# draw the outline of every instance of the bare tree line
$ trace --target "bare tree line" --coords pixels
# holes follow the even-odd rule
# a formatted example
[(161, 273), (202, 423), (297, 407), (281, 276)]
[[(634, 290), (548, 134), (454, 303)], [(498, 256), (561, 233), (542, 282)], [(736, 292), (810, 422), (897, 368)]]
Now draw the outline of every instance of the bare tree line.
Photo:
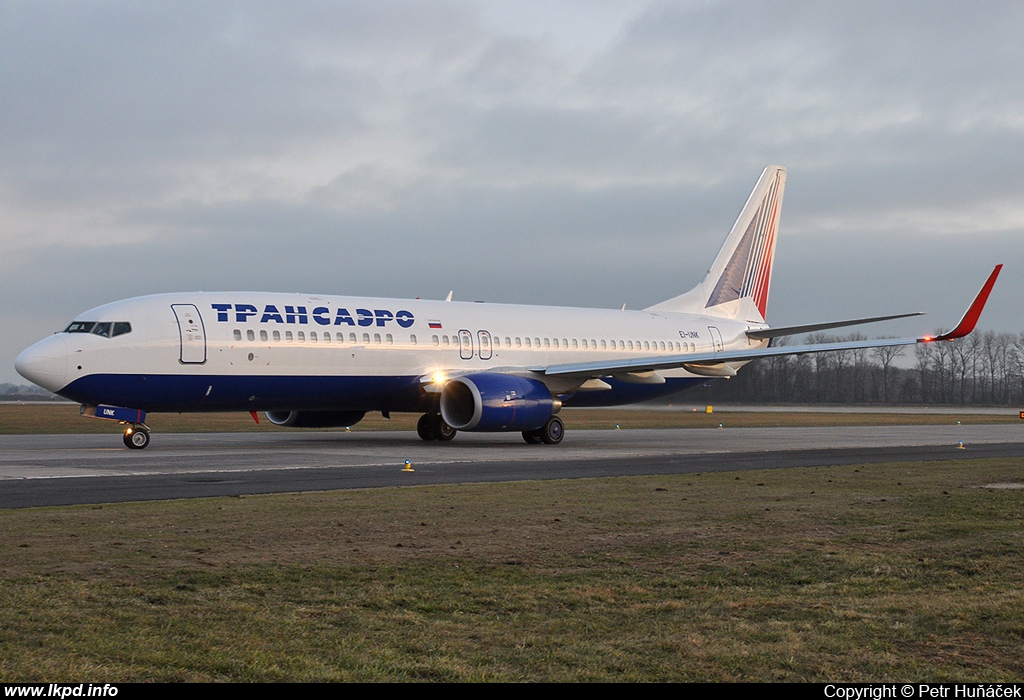
[[(750, 363), (734, 378), (726, 382), (714, 382), (705, 396), (713, 400), (765, 403), (940, 404), (1008, 406), (1024, 405), (1024, 334), (985, 332), (976, 331), (965, 338), (951, 342), (921, 343), (911, 346), (842, 351), (810, 355), (767, 358)], [(841, 337), (817, 334), (806, 337), (808, 344), (865, 339), (864, 335), (855, 333)]]

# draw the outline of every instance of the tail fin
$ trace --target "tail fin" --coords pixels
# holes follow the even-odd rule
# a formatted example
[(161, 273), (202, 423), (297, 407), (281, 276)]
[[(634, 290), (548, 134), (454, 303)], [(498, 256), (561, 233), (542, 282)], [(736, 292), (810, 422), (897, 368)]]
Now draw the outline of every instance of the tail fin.
[(760, 322), (765, 321), (772, 266), (787, 170), (780, 166), (767, 166), (763, 172), (702, 283), (687, 293), (647, 308), (653, 311), (690, 312)]

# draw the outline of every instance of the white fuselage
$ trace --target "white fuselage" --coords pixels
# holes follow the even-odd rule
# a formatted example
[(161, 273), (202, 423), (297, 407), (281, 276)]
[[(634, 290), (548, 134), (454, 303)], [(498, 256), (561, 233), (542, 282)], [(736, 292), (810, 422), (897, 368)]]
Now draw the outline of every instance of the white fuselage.
[[(369, 410), (422, 410), (420, 379), (437, 373), (514, 372), (570, 363), (711, 352), (717, 349), (759, 346), (743, 334), (754, 324), (707, 316), (677, 313), (265, 293), (193, 293), (146, 296), (108, 304), (78, 315), (76, 322), (130, 323), (130, 331), (108, 337), (90, 332), (63, 332), (42, 341), (19, 356), (18, 369), (34, 382), (82, 403), (109, 403), (147, 410), (264, 410), (346, 408)], [(623, 374), (623, 385), (599, 392), (579, 392), (576, 403), (610, 404), (640, 400), (686, 388), (693, 382), (641, 385)], [(328, 391), (310, 393), (287, 378), (329, 383)], [(681, 368), (660, 372), (665, 379), (705, 380)], [(581, 382), (553, 386), (553, 394), (572, 394)]]

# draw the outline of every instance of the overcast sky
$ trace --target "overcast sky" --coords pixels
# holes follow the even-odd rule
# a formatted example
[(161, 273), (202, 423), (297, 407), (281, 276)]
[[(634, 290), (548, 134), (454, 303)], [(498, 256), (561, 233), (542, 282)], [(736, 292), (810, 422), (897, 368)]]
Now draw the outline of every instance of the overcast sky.
[(1024, 4), (1008, 2), (630, 2), (623, 0), (479, 2), (5, 2), (0, 0), (0, 344), (0, 381), (22, 382), (12, 367), (18, 352), (95, 305), (152, 292), (241, 289), (403, 297), (427, 297), (524, 303), (641, 308), (690, 289), (701, 277), (766, 163), (789, 168), (768, 320), (776, 325), (920, 310), (929, 316), (864, 329), (879, 335), (921, 334), (954, 324), (995, 263), (1007, 264), (982, 321), (983, 329), (1024, 331), (1018, 310), (1024, 283)]

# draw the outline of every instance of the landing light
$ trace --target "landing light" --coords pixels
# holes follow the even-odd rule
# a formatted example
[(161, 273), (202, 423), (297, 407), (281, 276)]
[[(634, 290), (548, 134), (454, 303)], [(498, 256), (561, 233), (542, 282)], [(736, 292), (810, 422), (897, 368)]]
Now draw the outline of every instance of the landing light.
[(443, 384), (448, 380), (444, 372), (439, 371), (432, 374), (431, 377), (433, 383), (439, 384)]

